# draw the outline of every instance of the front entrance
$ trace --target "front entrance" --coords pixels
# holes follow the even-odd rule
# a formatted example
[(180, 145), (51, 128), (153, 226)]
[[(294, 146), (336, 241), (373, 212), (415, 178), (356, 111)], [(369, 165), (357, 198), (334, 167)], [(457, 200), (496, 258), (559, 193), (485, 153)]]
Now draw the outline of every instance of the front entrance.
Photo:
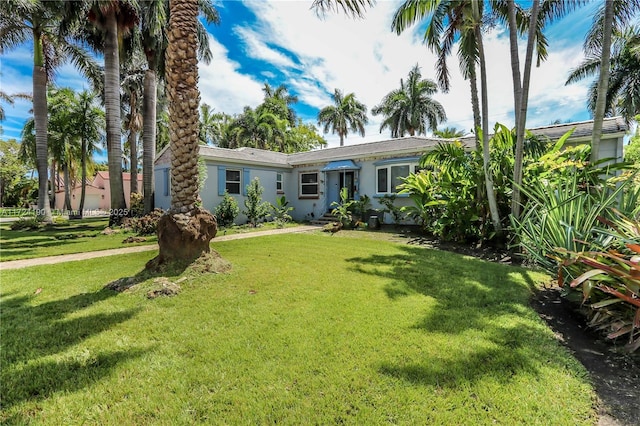
[(331, 210), (334, 208), (330, 205), (335, 202), (340, 202), (340, 192), (341, 188), (345, 187), (347, 188), (349, 200), (353, 200), (355, 195), (356, 190), (355, 179), (356, 181), (355, 171), (351, 170), (352, 171), (332, 171), (326, 172), (327, 190), (327, 210)]

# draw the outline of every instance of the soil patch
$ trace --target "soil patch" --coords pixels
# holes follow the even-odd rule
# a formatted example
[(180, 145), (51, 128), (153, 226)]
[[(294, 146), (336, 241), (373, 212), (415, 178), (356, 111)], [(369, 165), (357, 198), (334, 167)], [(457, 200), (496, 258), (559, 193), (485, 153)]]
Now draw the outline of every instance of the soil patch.
[[(559, 341), (566, 346), (588, 371), (598, 397), (599, 426), (632, 426), (640, 424), (640, 354), (629, 354), (622, 351), (623, 344), (617, 346), (592, 330), (588, 328), (584, 318), (577, 313), (566, 299), (562, 298), (558, 287), (544, 288), (536, 293), (531, 301), (531, 305), (547, 323), (554, 332)], [(487, 246), (479, 246), (441, 242), (436, 239), (420, 236), (408, 230), (401, 230), (393, 239), (441, 250), (445, 250), (494, 262), (511, 265), (522, 265), (520, 259), (514, 256), (506, 249)]]

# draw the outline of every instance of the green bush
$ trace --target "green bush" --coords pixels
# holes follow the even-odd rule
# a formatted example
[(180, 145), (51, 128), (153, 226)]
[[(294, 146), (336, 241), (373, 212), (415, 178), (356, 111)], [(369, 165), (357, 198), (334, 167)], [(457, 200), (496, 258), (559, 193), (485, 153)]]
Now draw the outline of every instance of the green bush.
[(130, 194), (130, 200), (129, 217), (142, 217), (144, 214), (144, 196), (140, 193), (135, 192)]
[(247, 186), (247, 197), (244, 203), (246, 208), (243, 212), (247, 217), (250, 224), (255, 227), (258, 221), (263, 219), (269, 215), (269, 202), (262, 202), (262, 195), (264, 191), (264, 188), (260, 186), (259, 180), (256, 176)]
[(32, 230), (32, 231), (40, 229), (44, 225), (35, 217), (30, 217), (26, 218), (21, 218), (11, 223), (10, 228), (12, 230)]
[(289, 207), (289, 203), (284, 195), (277, 198), (276, 201), (276, 205), (271, 204), (270, 207), (272, 211), (272, 215), (278, 227), (282, 227), (288, 222), (292, 220), (292, 218), (289, 212), (294, 210), (294, 207)]
[(237, 201), (225, 190), (224, 196), (222, 201), (216, 208), (214, 214), (216, 217), (218, 225), (225, 227), (233, 224), (240, 211)]

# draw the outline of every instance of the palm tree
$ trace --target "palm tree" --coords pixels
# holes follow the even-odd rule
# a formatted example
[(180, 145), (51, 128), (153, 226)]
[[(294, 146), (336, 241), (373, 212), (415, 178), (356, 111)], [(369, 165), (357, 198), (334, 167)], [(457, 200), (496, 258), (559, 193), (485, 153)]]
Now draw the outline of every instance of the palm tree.
[(392, 91), (384, 97), (382, 103), (371, 110), (374, 115), (382, 114), (385, 118), (380, 127), (380, 133), (385, 128), (390, 128), (392, 138), (402, 137), (406, 132), (412, 137), (416, 134), (426, 134), (427, 122), (430, 129), (435, 131), (439, 122), (446, 120), (446, 114), (441, 104), (429, 97), (437, 92), (436, 83), (428, 79), (421, 79), (421, 73), (417, 63), (409, 73), (406, 84), (401, 78), (400, 83), (400, 88)]
[(158, 239), (160, 250), (159, 256), (149, 263), (148, 267), (152, 268), (176, 260), (193, 260), (202, 254), (210, 251), (209, 241), (215, 236), (217, 229), (215, 218), (208, 212), (197, 207), (199, 202), (198, 187), (199, 183), (198, 174), (199, 119), (198, 109), (200, 100), (198, 85), (198, 62), (197, 55), (198, 35), (196, 27), (198, 15), (198, 0), (170, 0), (170, 16), (168, 32), (169, 42), (166, 54), (166, 76), (169, 105), (171, 148), (171, 207), (169, 213), (163, 216), (158, 226)]
[(322, 109), (318, 115), (318, 125), (324, 125), (323, 129), (325, 134), (331, 130), (332, 133), (337, 133), (340, 138), (340, 146), (344, 146), (344, 139), (347, 135), (349, 131), (357, 132), (363, 137), (365, 133), (364, 125), (368, 123), (366, 112), (368, 108), (357, 100), (354, 93), (349, 93), (345, 97), (339, 89), (336, 89), (332, 97), (334, 105), (328, 106)]
[(332, 10), (341, 11), (346, 14), (355, 17), (363, 17), (365, 9), (374, 5), (375, 0), (314, 0), (311, 7), (314, 9), (319, 16), (324, 16), (328, 11)]
[[(147, 68), (144, 79), (143, 110), (143, 178), (144, 212), (149, 213), (154, 207), (154, 176), (153, 163), (158, 145), (156, 140), (157, 126), (157, 103), (158, 75), (164, 76), (164, 68), (165, 52), (168, 42), (165, 32), (165, 28), (169, 19), (169, 0), (148, 0), (140, 3), (140, 30), (141, 42), (147, 61)], [(205, 63), (210, 63), (212, 56), (209, 46), (208, 33), (202, 22), (197, 20), (196, 25), (198, 37), (198, 56)], [(198, 5), (200, 13), (208, 24), (218, 24), (220, 20), (219, 15), (211, 0), (199, 0)]]
[(94, 82), (98, 79), (99, 69), (90, 55), (71, 39), (69, 34), (60, 32), (65, 1), (41, 1), (15, 0), (0, 3), (0, 51), (16, 47), (29, 39), (33, 41), (34, 56), (33, 69), (33, 105), (35, 128), (37, 166), (39, 186), (38, 199), (38, 213), (44, 222), (51, 223), (52, 219), (50, 207), (47, 199), (48, 187), (47, 177), (48, 151), (47, 136), (48, 132), (47, 109), (47, 84), (52, 81), (54, 69), (69, 59), (75, 64), (84, 75)]
[(630, 21), (635, 18), (635, 14), (640, 8), (640, 0), (607, 0), (595, 16), (594, 23), (589, 32), (585, 41), (584, 49), (589, 54), (600, 53), (600, 59), (599, 74), (597, 86), (597, 94), (594, 109), (594, 121), (591, 145), (591, 161), (595, 162), (599, 157), (600, 140), (602, 135), (602, 126), (607, 104), (607, 95), (609, 91), (609, 77), (611, 69), (611, 58), (612, 34), (614, 30), (619, 31)]
[(464, 136), (464, 132), (454, 127), (444, 127), (446, 128), (434, 130), (433, 133), (434, 136), (439, 138), (450, 139), (460, 138), (460, 137)]
[(477, 149), (481, 149), (480, 136), (481, 119), (480, 112), (480, 102), (478, 94), (476, 66), (478, 60), (478, 49), (472, 22), (472, 14), (471, 1), (437, 0), (406, 0), (398, 9), (394, 15), (392, 23), (392, 28), (398, 35), (416, 23), (426, 18), (427, 24), (424, 35), (424, 42), (428, 48), (438, 55), (438, 60), (435, 65), (437, 80), (444, 93), (448, 92), (450, 88), (450, 78), (447, 57), (452, 53), (452, 49), (456, 42), (459, 42), (458, 53), (460, 68), (464, 78), (469, 80), (474, 124), (474, 131)]
[[(606, 99), (605, 115), (610, 116), (619, 112), (628, 122), (634, 119), (635, 115), (640, 113), (640, 54), (634, 52), (640, 45), (640, 26), (629, 26), (622, 31), (614, 30), (612, 36), (612, 46), (610, 64), (609, 88)], [(600, 52), (596, 51), (591, 54), (576, 68), (572, 71), (567, 80), (566, 84), (572, 83), (597, 74), (600, 68)], [(595, 80), (589, 91), (589, 110), (594, 113), (597, 95), (598, 80)]]
[(122, 103), (128, 107), (128, 111), (125, 114), (124, 129), (128, 131), (127, 142), (130, 155), (130, 173), (131, 181), (130, 194), (138, 193), (138, 135), (143, 126), (143, 117), (141, 111), (139, 99), (143, 97), (143, 84), (146, 62), (142, 57), (134, 53), (127, 56), (123, 70), (123, 75), (121, 85), (123, 90)]
[(262, 110), (266, 110), (276, 115), (280, 118), (287, 119), (290, 125), (295, 125), (297, 118), (295, 111), (291, 107), (291, 105), (297, 103), (298, 99), (296, 96), (289, 94), (286, 86), (280, 85), (274, 89), (267, 83), (265, 83), (263, 89), (264, 97), (264, 101), (258, 108)]

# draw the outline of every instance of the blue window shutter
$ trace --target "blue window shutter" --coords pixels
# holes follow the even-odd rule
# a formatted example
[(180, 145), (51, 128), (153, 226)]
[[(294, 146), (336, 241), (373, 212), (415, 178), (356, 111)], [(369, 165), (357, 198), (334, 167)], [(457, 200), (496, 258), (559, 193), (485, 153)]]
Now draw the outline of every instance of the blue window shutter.
[(223, 196), (226, 188), (226, 167), (222, 166), (218, 166), (218, 194), (219, 196)]
[(242, 181), (243, 189), (243, 195), (247, 196), (247, 185), (249, 185), (250, 181), (250, 169), (246, 168), (244, 168), (243, 171), (243, 183)]
[(169, 196), (170, 194), (170, 174), (169, 176), (170, 169), (168, 168), (163, 169), (164, 175), (164, 196)]

